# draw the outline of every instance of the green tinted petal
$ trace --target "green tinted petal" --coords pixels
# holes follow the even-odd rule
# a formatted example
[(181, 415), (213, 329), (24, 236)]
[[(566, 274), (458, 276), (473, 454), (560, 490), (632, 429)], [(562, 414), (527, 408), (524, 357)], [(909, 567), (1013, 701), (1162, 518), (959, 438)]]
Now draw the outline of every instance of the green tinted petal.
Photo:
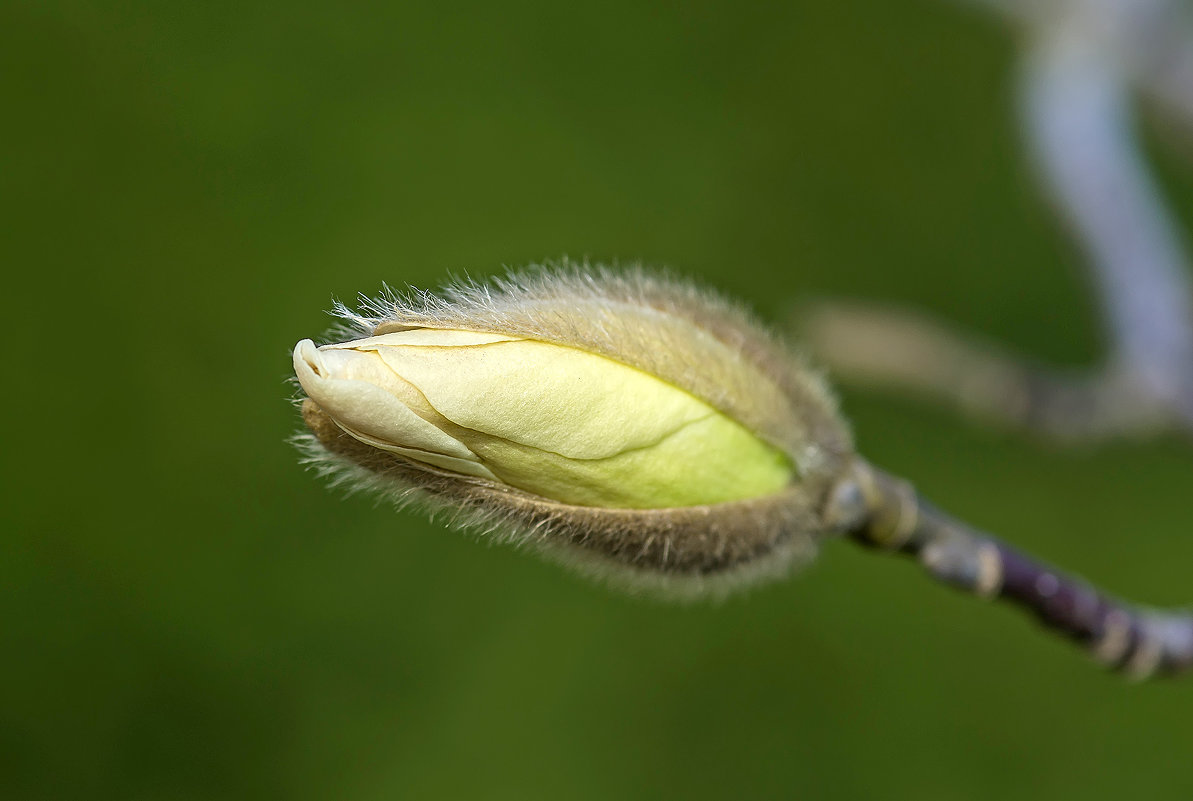
[(689, 424), (655, 445), (596, 460), (569, 459), (502, 439), (464, 439), (503, 481), (526, 491), (568, 504), (623, 508), (663, 508), (713, 504), (759, 497), (781, 491), (792, 480), (793, 472), (790, 460), (720, 413)]

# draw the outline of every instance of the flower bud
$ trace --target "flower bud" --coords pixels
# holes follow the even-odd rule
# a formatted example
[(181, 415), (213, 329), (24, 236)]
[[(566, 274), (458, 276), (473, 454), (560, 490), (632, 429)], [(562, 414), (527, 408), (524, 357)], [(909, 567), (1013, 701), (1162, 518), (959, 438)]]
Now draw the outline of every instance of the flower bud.
[(450, 508), (463, 523), (477, 523), (519, 539), (532, 538), (553, 555), (605, 573), (613, 566), (632, 582), (706, 587), (713, 575), (737, 577), (777, 571), (810, 546), (829, 485), (849, 459), (851, 443), (822, 384), (793, 356), (734, 308), (686, 285), (640, 273), (591, 275), (575, 269), (524, 274), (499, 283), (451, 285), (440, 298), (428, 295), (368, 301), (361, 316), (339, 309), (353, 324), (354, 339), (321, 346), (301, 340), (293, 353), (295, 374), (305, 393), (304, 417), (314, 436), (303, 441), (312, 463), (406, 501), (414, 493), (434, 506)]

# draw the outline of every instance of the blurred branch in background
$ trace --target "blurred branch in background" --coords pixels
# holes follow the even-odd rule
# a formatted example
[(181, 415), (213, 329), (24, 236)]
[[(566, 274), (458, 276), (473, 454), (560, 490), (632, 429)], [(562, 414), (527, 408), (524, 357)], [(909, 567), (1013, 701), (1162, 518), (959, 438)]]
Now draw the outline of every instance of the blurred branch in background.
[(1097, 370), (1063, 372), (1036, 365), (907, 312), (850, 304), (824, 304), (809, 311), (803, 322), (805, 336), (821, 360), (841, 377), (902, 386), (948, 400), (978, 416), (1065, 439), (1097, 439), (1175, 426), (1193, 434), (1193, 297), (1186, 249), (1174, 220), (1150, 176), (1135, 130), (1132, 94), (1145, 95), (1182, 126), (1183, 134), (1193, 133), (1193, 24), (1186, 6), (1174, 0), (968, 0), (995, 11), (1021, 28), (1024, 40), (1019, 97), (1023, 131), (1038, 176), (1082, 249), (1105, 319), (1112, 350)]

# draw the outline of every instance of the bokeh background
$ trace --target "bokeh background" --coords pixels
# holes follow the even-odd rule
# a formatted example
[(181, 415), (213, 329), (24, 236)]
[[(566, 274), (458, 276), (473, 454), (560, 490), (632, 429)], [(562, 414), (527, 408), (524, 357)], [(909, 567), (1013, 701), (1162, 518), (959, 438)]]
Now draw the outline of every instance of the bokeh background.
[[(286, 440), (299, 423), (288, 401), (289, 347), (326, 329), (330, 303), (391, 284), (433, 287), (454, 271), (480, 276), (556, 256), (669, 265), (743, 299), (778, 324), (802, 298), (859, 297), (906, 303), (1046, 360), (1092, 364), (1104, 345), (1077, 258), (1025, 167), (1012, 110), (1014, 37), (995, 20), (934, 0), (732, 3), (105, 2), (11, 0), (0, 6), (0, 238), (6, 320), (0, 626), (0, 797), (15, 799), (607, 799), (611, 798), (1186, 799), (1193, 797), (1193, 682), (1127, 685), (1020, 616), (931, 585), (914, 566), (837, 544), (803, 575), (716, 606), (672, 607), (620, 597), (519, 552), (488, 546), (361, 497), (343, 499), (302, 470)], [(932, 405), (844, 387), (841, 396), (864, 451), (958, 514), (1127, 596), (1165, 604), (1191, 601), (1193, 450), (1172, 438), (1068, 450), (973, 426)], [(1167, 191), (1186, 221), (1193, 221), (1190, 163), (1151, 147)]]

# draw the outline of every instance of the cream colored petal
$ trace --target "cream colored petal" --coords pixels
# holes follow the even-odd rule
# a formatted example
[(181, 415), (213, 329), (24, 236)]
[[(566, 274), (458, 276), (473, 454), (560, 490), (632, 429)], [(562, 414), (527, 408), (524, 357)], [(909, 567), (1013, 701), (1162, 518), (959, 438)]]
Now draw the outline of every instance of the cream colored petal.
[(405, 457), (410, 460), (434, 466), (450, 472), (489, 479), (500, 483), (502, 481), (482, 464), (476, 461), (412, 448), (401, 447), (354, 430), (339, 423), (341, 429), (351, 436), (369, 446)]
[(440, 428), (445, 419), (434, 410), (420, 391), (389, 368), (374, 350), (365, 349), (345, 348), (339, 345), (326, 345), (318, 348), (325, 375), (333, 375), (341, 379), (360, 380), (381, 388), (393, 396), (433, 425)]
[(334, 420), (343, 427), (391, 445), (442, 454), (476, 462), (477, 456), (460, 442), (415, 413), (398, 397), (378, 385), (386, 382), (389, 371), (374, 353), (355, 351), (326, 351), (318, 348), (309, 340), (300, 341), (294, 351), (294, 368), (303, 390)]
[(655, 444), (688, 423), (717, 413), (711, 407), (673, 386), (623, 364), (576, 349), (530, 340), (524, 340), (473, 346), (435, 347), (377, 346), (377, 352), (389, 367), (420, 390), (438, 412), (460, 426), (575, 459), (600, 459)]

